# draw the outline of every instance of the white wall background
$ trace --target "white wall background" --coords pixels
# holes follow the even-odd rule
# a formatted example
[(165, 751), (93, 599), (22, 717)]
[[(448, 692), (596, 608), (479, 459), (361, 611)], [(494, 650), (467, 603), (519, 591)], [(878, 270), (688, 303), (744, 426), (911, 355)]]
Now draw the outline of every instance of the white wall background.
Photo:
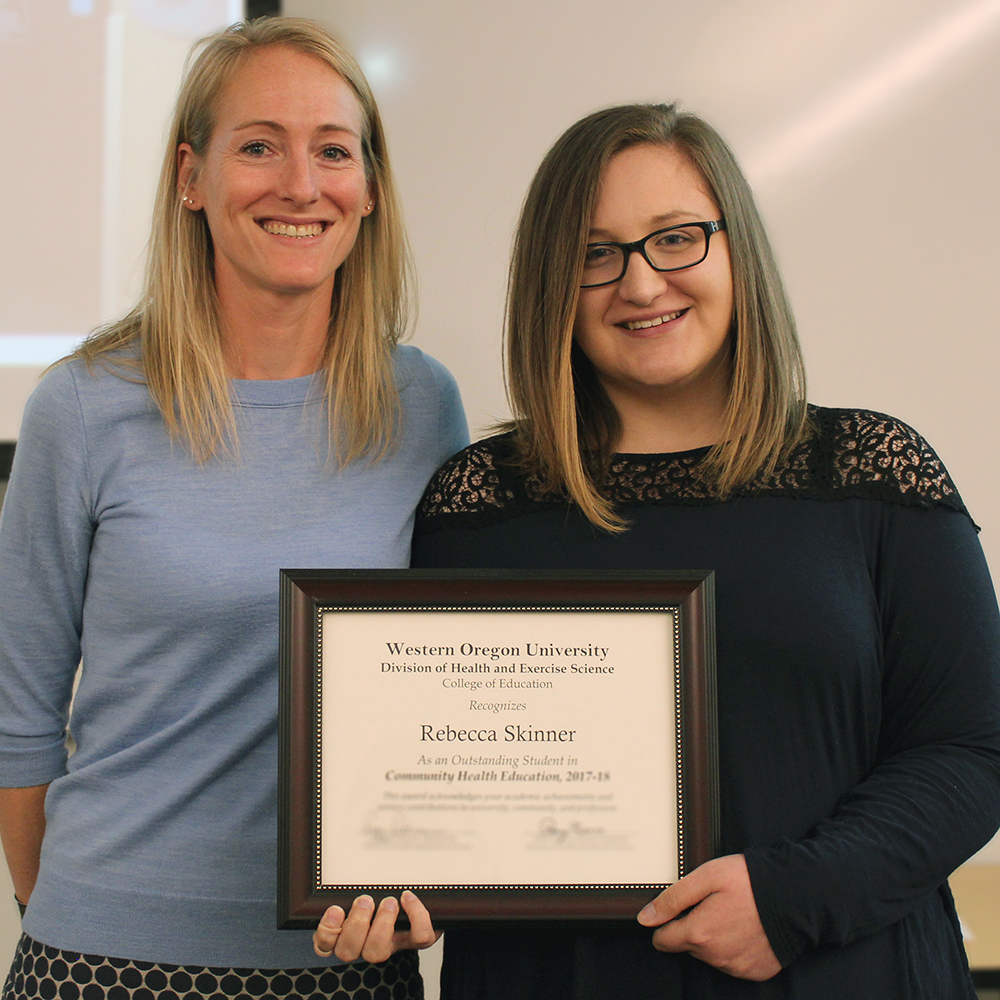
[(142, 279), (142, 261), (168, 117), (174, 102), (186, 54), (194, 38), (242, 17), (243, 0), (0, 0), (0, 120), (7, 135), (17, 136), (17, 154), (5, 156), (0, 172), (4, 192), (4, 238), (0, 240), (0, 441), (16, 440), (24, 402), (45, 366), (71, 350), (93, 326), (119, 317), (133, 305)]
[[(632, 0), (627, 5), (598, 0), (423, 0), (284, 0), (284, 13), (322, 20), (360, 56), (382, 105), (418, 264), (421, 306), (415, 341), (447, 364), (460, 380), (474, 431), (507, 414), (500, 373), (500, 334), (508, 245), (524, 190), (543, 153), (568, 124), (597, 107), (624, 101), (678, 99), (717, 125), (746, 165), (772, 235), (800, 324), (815, 403), (888, 410), (915, 425), (942, 454), (983, 531), (982, 540), (995, 571), (1000, 564), (1000, 472), (992, 449), (1000, 415), (996, 382), (1000, 134), (995, 124), (1000, 87), (1000, 0), (839, 0), (835, 5), (783, 0)], [(134, 296), (165, 121), (189, 38), (177, 24), (149, 17), (154, 8), (209, 9), (218, 0), (0, 0), (0, 119), (14, 135), (0, 173), (7, 194), (5, 237), (0, 243), (0, 362), (15, 333), (80, 335), (97, 322), (122, 313)], [(44, 361), (0, 371), (0, 439), (13, 439), (24, 397)], [(94, 37), (109, 66), (81, 63), (80, 33)], [(0, 965), (17, 927), (12, 909), (0, 926)], [(56, 29), (46, 23), (49, 13), (76, 10), (73, 22)], [(31, 38), (44, 40), (44, 56), (29, 54)], [(1000, 841), (979, 857), (1000, 862)]]

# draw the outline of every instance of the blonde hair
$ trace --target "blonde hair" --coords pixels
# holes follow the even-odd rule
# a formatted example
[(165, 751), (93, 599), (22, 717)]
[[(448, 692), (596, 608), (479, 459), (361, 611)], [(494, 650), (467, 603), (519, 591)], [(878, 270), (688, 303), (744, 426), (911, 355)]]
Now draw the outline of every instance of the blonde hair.
[(732, 371), (723, 440), (710, 450), (701, 471), (722, 497), (775, 464), (806, 431), (804, 367), (792, 317), (764, 228), (747, 182), (731, 150), (713, 128), (697, 115), (681, 112), (674, 104), (616, 106), (590, 115), (568, 128), (547, 154), (529, 186), (515, 237), (508, 286), (507, 319), (507, 375), (516, 445), (522, 465), (550, 491), (565, 490), (593, 524), (613, 532), (626, 525), (600, 490), (622, 424), (585, 354), (575, 346), (573, 334), (585, 248), (601, 178), (610, 159), (623, 150), (641, 144), (670, 145), (683, 151), (702, 175), (726, 222), (734, 287), (734, 311), (731, 329)]
[[(94, 332), (75, 353), (90, 363), (98, 360), (122, 374), (139, 369), (171, 435), (186, 440), (196, 458), (202, 461), (230, 448), (236, 437), (222, 344), (219, 308), (214, 286), (212, 238), (203, 213), (184, 209), (178, 185), (178, 146), (187, 142), (201, 156), (211, 140), (216, 106), (221, 94), (252, 54), (270, 46), (286, 46), (322, 60), (348, 83), (358, 100), (363, 116), (362, 146), (365, 170), (375, 207), (362, 224), (354, 246), (336, 275), (324, 362), (331, 449), (343, 465), (367, 454), (378, 460), (391, 448), (397, 434), (400, 406), (392, 369), (392, 348), (408, 327), (411, 263), (379, 113), (368, 83), (355, 59), (323, 29), (307, 19), (261, 18), (202, 39), (193, 49), (174, 112), (156, 196), (143, 295), (139, 305), (121, 320)], [(126, 349), (139, 345), (138, 360)]]

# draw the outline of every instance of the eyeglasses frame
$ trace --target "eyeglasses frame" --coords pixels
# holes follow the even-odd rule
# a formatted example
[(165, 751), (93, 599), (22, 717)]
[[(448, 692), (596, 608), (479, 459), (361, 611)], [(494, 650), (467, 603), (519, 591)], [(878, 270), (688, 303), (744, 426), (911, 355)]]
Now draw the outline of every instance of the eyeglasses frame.
[[(610, 241), (602, 241), (586, 244), (586, 250), (595, 247), (615, 247), (623, 252), (623, 265), (620, 273), (616, 278), (592, 284), (580, 284), (581, 289), (603, 287), (620, 281), (626, 274), (630, 257), (633, 252), (639, 253), (650, 267), (655, 271), (662, 273), (684, 270), (696, 266), (704, 261), (708, 255), (711, 237), (714, 233), (727, 230), (724, 218), (719, 220), (683, 223), (657, 230), (636, 241), (628, 243), (621, 243)], [(644, 245), (653, 237), (672, 230), (692, 227), (701, 228), (705, 234), (705, 253), (698, 261), (677, 267), (663, 268), (658, 267), (649, 259)]]

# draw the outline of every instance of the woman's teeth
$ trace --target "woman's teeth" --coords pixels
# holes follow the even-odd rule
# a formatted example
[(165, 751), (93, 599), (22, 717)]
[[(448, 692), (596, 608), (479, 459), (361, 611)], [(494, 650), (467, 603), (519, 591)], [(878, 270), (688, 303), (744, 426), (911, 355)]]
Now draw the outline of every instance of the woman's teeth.
[(323, 231), (323, 223), (314, 223), (302, 225), (296, 225), (270, 220), (265, 220), (259, 224), (265, 231), (271, 234), (299, 238), (320, 235)]
[(677, 318), (687, 311), (682, 309), (651, 320), (632, 322), (627, 322), (623, 324), (628, 330), (635, 330), (652, 328)]

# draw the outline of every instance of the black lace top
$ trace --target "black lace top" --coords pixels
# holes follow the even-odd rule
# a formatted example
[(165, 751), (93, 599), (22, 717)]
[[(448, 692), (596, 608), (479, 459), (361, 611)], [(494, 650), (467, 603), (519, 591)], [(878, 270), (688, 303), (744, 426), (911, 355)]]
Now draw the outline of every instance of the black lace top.
[[(819, 500), (870, 499), (923, 508), (941, 506), (968, 514), (959, 494), (940, 459), (924, 439), (909, 426), (889, 416), (871, 411), (810, 407), (811, 433), (772, 475), (761, 475), (735, 492), (734, 496), (785, 496)], [(515, 466), (511, 435), (499, 435), (473, 444), (446, 463), (429, 484), (419, 509), (417, 531), (425, 534), (443, 527), (477, 527), (541, 509), (566, 506), (567, 497), (543, 492), (537, 479), (527, 477)], [(701, 464), (708, 448), (669, 454), (619, 454), (613, 458), (606, 486), (607, 495), (619, 506), (658, 504), (699, 506), (719, 502), (712, 484), (703, 477)]]
[(561, 571), (712, 570), (715, 583), (721, 854), (744, 854), (759, 916), (784, 971), (766, 983), (743, 983), (692, 959), (656, 952), (638, 924), (611, 931), (450, 929), (446, 935), (443, 990), (451, 1000), (507, 1000), (511, 997), (582, 1000), (876, 1000), (974, 1000), (946, 876), (992, 836), (1000, 822), (1000, 620), (983, 554), (960, 497), (938, 457), (914, 430), (884, 414), (815, 408), (811, 434), (779, 469), (721, 502), (700, 471), (705, 450), (663, 455), (618, 455), (612, 463), (607, 489), (630, 523), (627, 532), (599, 532), (566, 497), (546, 495), (513, 464), (510, 438), (492, 437), (454, 456), (433, 479), (421, 503), (411, 556), (415, 567)]

